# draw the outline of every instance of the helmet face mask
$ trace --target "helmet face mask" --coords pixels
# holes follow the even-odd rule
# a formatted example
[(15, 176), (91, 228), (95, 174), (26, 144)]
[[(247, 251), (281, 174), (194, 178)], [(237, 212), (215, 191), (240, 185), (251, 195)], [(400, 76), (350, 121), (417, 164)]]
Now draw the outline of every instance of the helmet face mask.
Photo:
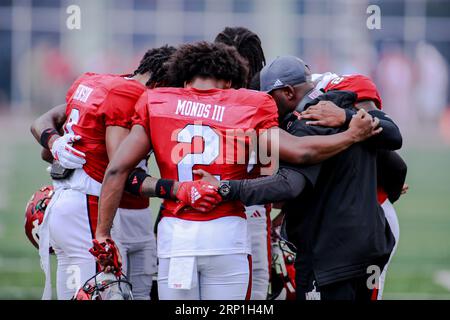
[(295, 269), (294, 265), (296, 253), (296, 249), (294, 245), (288, 241), (283, 239), (278, 232), (275, 231), (272, 243), (272, 256), (271, 277), (268, 298), (268, 300), (295, 300), (296, 296)]
[(114, 274), (110, 273), (99, 272), (85, 282), (83, 286), (77, 290), (72, 300), (133, 300), (132, 290), (132, 286), (125, 276), (123, 275), (116, 277)]

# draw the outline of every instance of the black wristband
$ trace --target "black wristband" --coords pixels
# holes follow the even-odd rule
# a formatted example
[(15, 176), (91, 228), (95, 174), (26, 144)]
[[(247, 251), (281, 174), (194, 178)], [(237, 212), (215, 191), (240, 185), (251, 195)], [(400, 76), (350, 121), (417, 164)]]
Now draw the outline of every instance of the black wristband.
[(156, 184), (155, 191), (156, 196), (160, 198), (169, 199), (173, 198), (172, 197), (172, 191), (174, 184), (174, 180), (164, 179), (159, 179)]
[(49, 149), (48, 142), (50, 138), (54, 135), (59, 135), (59, 133), (56, 129), (52, 128), (47, 128), (49, 129), (45, 129), (41, 134), (40, 139), (40, 143), (45, 149)]
[(147, 177), (150, 177), (143, 169), (139, 168), (135, 168), (129, 175), (126, 182), (125, 187), (125, 191), (126, 191), (134, 195), (139, 196), (141, 195), (141, 191), (142, 185), (144, 181)]

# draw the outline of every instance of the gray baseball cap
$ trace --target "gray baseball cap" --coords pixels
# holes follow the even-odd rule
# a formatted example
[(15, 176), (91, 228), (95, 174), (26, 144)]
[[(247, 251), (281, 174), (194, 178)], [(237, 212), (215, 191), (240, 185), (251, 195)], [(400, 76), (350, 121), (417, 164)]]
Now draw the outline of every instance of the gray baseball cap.
[(260, 73), (260, 90), (266, 92), (285, 87), (288, 85), (296, 85), (310, 81), (310, 76), (305, 75), (305, 68), (307, 65), (298, 57), (286, 55), (288, 56), (280, 56), (264, 67)]

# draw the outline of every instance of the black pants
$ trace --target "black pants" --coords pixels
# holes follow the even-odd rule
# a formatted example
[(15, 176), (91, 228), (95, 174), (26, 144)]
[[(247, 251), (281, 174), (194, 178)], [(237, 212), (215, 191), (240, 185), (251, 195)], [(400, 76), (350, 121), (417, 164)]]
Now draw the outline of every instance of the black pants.
[(297, 300), (345, 300), (362, 301), (377, 300), (378, 291), (376, 288), (372, 289), (367, 287), (367, 276), (345, 280), (322, 286), (318, 286), (312, 274), (307, 280), (300, 283), (298, 277), (296, 280), (296, 290)]

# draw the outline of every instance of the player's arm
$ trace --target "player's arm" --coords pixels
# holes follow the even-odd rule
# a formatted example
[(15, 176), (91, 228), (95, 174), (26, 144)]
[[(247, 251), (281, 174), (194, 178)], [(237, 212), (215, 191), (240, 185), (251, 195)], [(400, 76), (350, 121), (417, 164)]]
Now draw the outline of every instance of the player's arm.
[(381, 110), (373, 110), (368, 113), (373, 117), (379, 119), (379, 127), (382, 128), (382, 132), (378, 135), (367, 140), (367, 143), (369, 143), (378, 149), (395, 150), (399, 150), (402, 146), (402, 136), (400, 131), (398, 127), (390, 117)]
[(124, 127), (118, 126), (109, 126), (107, 127), (106, 128), (106, 133), (105, 138), (108, 157), (110, 159), (112, 159), (115, 153), (118, 149), (123, 140), (127, 137), (130, 132), (130, 130)]
[[(119, 147), (113, 152), (114, 154), (110, 161), (106, 171), (102, 185), (99, 203), (99, 219), (96, 234), (96, 238), (99, 242), (103, 242), (106, 238), (110, 238), (110, 232), (116, 211), (119, 206), (122, 196), (127, 178), (132, 169), (147, 155), (151, 148), (151, 145), (143, 126), (135, 125), (127, 136), (123, 140)], [(112, 142), (110, 140), (108, 148), (116, 148), (111, 146)], [(121, 135), (119, 131), (118, 135)]]
[(364, 109), (365, 110), (374, 117), (378, 118), (380, 121), (379, 127), (384, 129), (382, 131), (377, 137), (370, 138), (371, 143), (374, 143), (377, 148), (382, 149), (393, 150), (397, 150), (401, 148), (402, 144), (402, 136), (400, 131), (398, 127), (392, 119), (386, 114), (382, 111), (377, 108), (375, 102), (371, 100), (363, 100), (355, 104), (355, 108), (359, 110)]
[(61, 165), (66, 168), (69, 169), (81, 168), (85, 162), (85, 154), (72, 147), (72, 143), (81, 139), (81, 136), (72, 134), (60, 135), (61, 129), (67, 119), (66, 112), (66, 104), (62, 104), (53, 108), (42, 115), (33, 122), (30, 129), (32, 134), (38, 142), (42, 145), (41, 158), (45, 161), (52, 163), (54, 159), (58, 160)]
[(383, 150), (379, 150), (377, 154), (377, 179), (378, 183), (383, 189), (386, 192), (391, 203), (393, 203), (398, 200), (401, 195), (403, 191), (405, 181), (407, 173), (407, 166), (405, 162), (398, 153), (393, 151)]
[[(387, 116), (383, 111), (377, 109), (375, 103), (369, 99), (356, 103), (355, 107), (359, 110), (365, 110), (373, 117), (379, 119), (379, 126), (382, 130), (379, 135), (368, 140), (371, 144), (380, 149), (396, 150), (401, 148), (402, 142), (402, 137), (399, 129), (392, 119)], [(310, 125), (330, 127), (339, 127), (346, 126), (348, 119), (348, 110), (342, 109), (332, 104), (319, 103), (310, 107), (301, 114), (302, 119), (309, 119), (308, 124)]]
[[(239, 200), (248, 205), (285, 201), (297, 197), (303, 191), (308, 184), (314, 185), (318, 177), (320, 170), (320, 165), (304, 165), (296, 163), (296, 165), (282, 165), (278, 171), (273, 175), (256, 179), (236, 180), (221, 182), (227, 185), (231, 191), (226, 195), (220, 194), (227, 200)], [(345, 132), (327, 136), (313, 136), (319, 132), (322, 134), (329, 134), (336, 131), (324, 128), (319, 130), (306, 125), (298, 121), (292, 124), (290, 130), (298, 141), (305, 140), (316, 140), (311, 142), (310, 152), (315, 152), (316, 159), (326, 159), (326, 154), (330, 157), (338, 152), (339, 148), (332, 147), (333, 142), (345, 146), (345, 141), (349, 140), (347, 147), (361, 139), (361, 131), (365, 132), (364, 136), (370, 136), (377, 133), (377, 123), (364, 111), (360, 111), (353, 119), (349, 129)], [(213, 183), (215, 178), (203, 170), (196, 170), (193, 174), (198, 174), (207, 180), (208, 182)], [(283, 144), (286, 140), (280, 135), (280, 158), (284, 161), (282, 153)], [(259, 137), (265, 140), (265, 136), (271, 135), (264, 133)], [(290, 149), (293, 149), (293, 144), (289, 145), (289, 140), (287, 142)], [(325, 138), (323, 139), (308, 139), (310, 138)], [(288, 151), (287, 145), (284, 150)], [(216, 180), (216, 187), (219, 183)], [(319, 151), (314, 151), (316, 147)]]
[[(43, 148), (41, 151), (41, 156), (42, 160), (50, 163), (54, 160), (50, 150), (53, 143), (59, 136), (58, 133), (66, 120), (66, 104), (62, 104), (55, 107), (43, 114), (35, 120), (33, 122), (31, 125), (30, 130), (32, 134), (38, 143), (46, 145), (47, 147), (43, 146)], [(43, 136), (44, 131), (48, 131), (48, 137)]]
[[(36, 141), (40, 143), (41, 137), (44, 131), (48, 129), (53, 129), (57, 131), (61, 129), (63, 125), (66, 120), (66, 104), (61, 104), (51, 109), (39, 117), (35, 120), (33, 122), (30, 128), (32, 134), (36, 140)], [(58, 136), (52, 137), (46, 142), (51, 149), (51, 145)]]
[[(99, 203), (99, 220), (96, 234), (96, 238), (100, 243), (110, 238), (110, 232), (116, 211), (119, 206), (122, 195), (124, 190), (136, 195), (152, 197), (154, 196), (162, 198), (179, 200), (183, 205), (189, 205), (198, 210), (204, 212), (208, 211), (222, 199), (217, 195), (216, 189), (203, 181), (179, 182), (173, 180), (153, 178), (146, 173), (141, 169), (135, 169), (139, 162), (148, 154), (151, 149), (151, 143), (145, 130), (141, 125), (134, 125), (129, 134), (122, 142), (116, 151), (107, 168), (102, 186)], [(191, 188), (196, 188), (200, 198), (192, 197)]]
[(267, 138), (260, 136), (268, 141), (262, 141), (269, 146), (276, 145), (277, 141), (272, 141), (277, 138), (279, 145), (279, 152), (280, 160), (294, 164), (314, 164), (319, 163), (345, 150), (355, 143), (363, 141), (380, 133), (382, 129), (377, 129), (378, 123), (373, 120), (366, 112), (362, 111), (351, 119), (348, 129), (343, 132), (327, 135), (305, 136), (299, 137), (291, 134), (281, 129), (272, 128), (272, 133), (268, 132)]

